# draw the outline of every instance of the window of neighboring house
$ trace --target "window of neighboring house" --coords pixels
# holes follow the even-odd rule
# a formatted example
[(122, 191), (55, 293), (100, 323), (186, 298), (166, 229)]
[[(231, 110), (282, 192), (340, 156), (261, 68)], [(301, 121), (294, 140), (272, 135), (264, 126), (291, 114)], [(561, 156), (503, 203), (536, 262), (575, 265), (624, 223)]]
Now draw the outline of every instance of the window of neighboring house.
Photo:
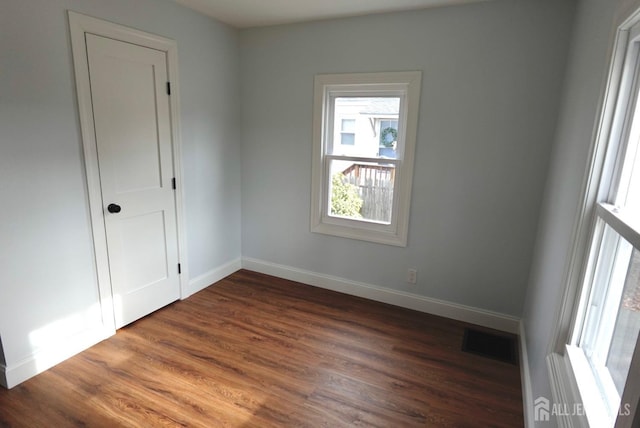
[(379, 145), (382, 147), (392, 147), (393, 143), (397, 141), (398, 121), (396, 120), (389, 120), (381, 119), (379, 122)]
[(610, 126), (609, 138), (604, 148), (601, 168), (594, 169), (590, 182), (600, 184), (589, 210), (595, 213), (590, 232), (591, 240), (583, 265), (582, 296), (576, 318), (574, 330), (568, 349), (576, 379), (583, 399), (595, 402), (598, 406), (585, 407), (591, 426), (612, 427), (620, 412), (629, 410), (622, 399), (640, 328), (640, 109), (638, 96), (640, 89), (640, 23), (630, 31), (627, 51), (618, 51), (623, 56), (625, 67), (621, 69), (620, 90)]
[[(311, 229), (315, 232), (400, 246), (406, 246), (419, 103), (421, 72), (398, 72), (394, 73), (382, 73), (319, 75), (315, 77), (312, 183)], [(381, 146), (392, 151), (383, 155)]]
[(340, 143), (343, 145), (355, 145), (355, 133), (356, 123), (355, 119), (341, 119), (341, 138)]

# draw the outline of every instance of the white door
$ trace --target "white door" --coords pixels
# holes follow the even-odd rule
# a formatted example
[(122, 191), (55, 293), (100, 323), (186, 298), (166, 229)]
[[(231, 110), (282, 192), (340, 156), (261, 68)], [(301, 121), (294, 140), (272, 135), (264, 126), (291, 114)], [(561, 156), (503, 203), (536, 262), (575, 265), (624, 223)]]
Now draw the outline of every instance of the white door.
[(165, 52), (86, 33), (91, 96), (106, 233), (108, 255), (116, 328), (126, 325), (180, 298), (176, 209), (173, 175), (173, 163), (169, 98), (167, 87), (167, 60)]

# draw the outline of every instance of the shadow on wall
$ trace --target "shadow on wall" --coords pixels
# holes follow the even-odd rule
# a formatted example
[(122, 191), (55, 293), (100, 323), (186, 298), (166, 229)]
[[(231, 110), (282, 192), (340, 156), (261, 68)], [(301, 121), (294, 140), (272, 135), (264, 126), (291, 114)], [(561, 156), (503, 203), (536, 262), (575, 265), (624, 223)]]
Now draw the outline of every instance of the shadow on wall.
[(6, 362), (3, 349), (2, 341), (2, 337), (0, 334), (0, 365), (6, 365)]
[(2, 337), (0, 334), (0, 387), (7, 387), (7, 382), (5, 374), (6, 370), (6, 362), (3, 349), (2, 341)]

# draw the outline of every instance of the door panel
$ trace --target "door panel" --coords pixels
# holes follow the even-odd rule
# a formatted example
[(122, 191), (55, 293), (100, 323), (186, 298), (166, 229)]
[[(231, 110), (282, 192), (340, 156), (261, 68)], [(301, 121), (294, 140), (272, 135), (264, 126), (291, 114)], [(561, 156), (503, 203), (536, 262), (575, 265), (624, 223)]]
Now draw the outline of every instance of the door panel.
[(122, 267), (121, 290), (129, 293), (146, 287), (168, 278), (167, 265), (167, 256), (164, 232), (165, 228), (164, 213), (160, 211), (139, 216), (129, 217), (121, 221), (120, 227), (116, 229), (119, 233), (119, 243), (122, 249)]
[[(161, 142), (156, 124), (158, 122), (155, 109), (157, 87), (155, 87), (156, 74), (155, 65), (124, 60), (116, 57), (102, 57), (95, 63), (100, 65), (101, 71), (96, 73), (109, 73), (108, 79), (119, 84), (110, 86), (110, 96), (100, 102), (98, 117), (108, 119), (102, 125), (110, 128), (108, 132), (102, 132), (103, 140), (99, 144), (110, 160), (118, 160), (112, 167), (109, 178), (113, 180), (114, 189), (117, 194), (146, 189), (161, 187), (160, 147)], [(154, 61), (153, 55), (148, 61)]]
[[(117, 329), (179, 298), (178, 259), (175, 196), (172, 186), (173, 166), (169, 99), (166, 93), (167, 71), (166, 57), (164, 52), (87, 33), (86, 37), (93, 110), (109, 260)], [(116, 213), (109, 212), (106, 207), (116, 203), (122, 210)]]

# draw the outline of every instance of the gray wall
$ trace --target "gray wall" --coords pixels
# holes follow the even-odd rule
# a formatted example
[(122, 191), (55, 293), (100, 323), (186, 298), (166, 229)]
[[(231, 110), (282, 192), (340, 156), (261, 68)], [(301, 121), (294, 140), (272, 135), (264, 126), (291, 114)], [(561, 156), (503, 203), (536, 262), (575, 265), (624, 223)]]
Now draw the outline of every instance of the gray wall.
[[(553, 139), (572, 19), (573, 1), (531, 0), (486, 2), (472, 5), (247, 30), (241, 32), (242, 130), (242, 250), (244, 256), (441, 299), (516, 316), (521, 315), (551, 145)], [(408, 247), (400, 248), (309, 233), (312, 102), (313, 76), (320, 73), (391, 71), (396, 70), (423, 70), (423, 79)], [(405, 283), (407, 267), (418, 267), (418, 285), (412, 286)]]
[(69, 9), (175, 39), (178, 44), (181, 96), (181, 112), (189, 270), (193, 278), (240, 256), (240, 172), (238, 77), (239, 61), (237, 31), (166, 0), (0, 0), (0, 200), (4, 203), (0, 215), (0, 335), (7, 364), (15, 364), (30, 355), (41, 340), (56, 341), (56, 337), (34, 338), (34, 332), (48, 326), (58, 332), (82, 327), (83, 319), (73, 319), (79, 327), (64, 328), (60, 322), (71, 319), (97, 303), (97, 286), (94, 269), (87, 196), (66, 10)]
[(569, 63), (566, 77), (561, 111), (540, 218), (540, 222), (523, 317), (526, 335), (532, 386), (532, 399), (541, 396), (551, 397), (549, 382), (545, 359), (554, 338), (555, 322), (565, 287), (564, 281), (572, 244), (572, 233), (582, 195), (582, 185), (593, 140), (592, 136), (598, 115), (598, 108), (602, 100), (604, 86), (609, 66), (610, 52), (615, 29), (613, 18), (622, 1), (581, 0), (578, 7)]

